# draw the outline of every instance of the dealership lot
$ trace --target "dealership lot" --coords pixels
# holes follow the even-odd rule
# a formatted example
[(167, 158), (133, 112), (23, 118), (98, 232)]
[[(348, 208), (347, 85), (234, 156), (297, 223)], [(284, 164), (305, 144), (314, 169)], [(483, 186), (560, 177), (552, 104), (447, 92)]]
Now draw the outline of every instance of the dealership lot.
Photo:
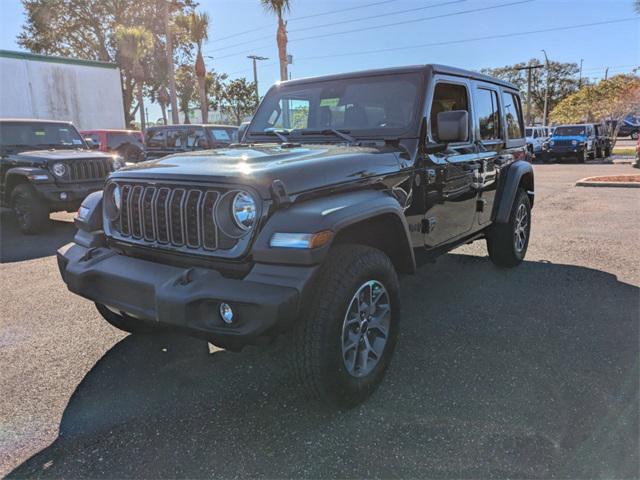
[(378, 393), (358, 409), (336, 413), (310, 404), (298, 394), (289, 360), (287, 337), (270, 346), (230, 353), (209, 348), (203, 341), (155, 336), (126, 336), (104, 323), (90, 303), (68, 292), (58, 274), (54, 251), (73, 237), (73, 224), (60, 222), (46, 236), (20, 237), (11, 213), (2, 211), (0, 322), (0, 462), (0, 474), (15, 477), (327, 477), (636, 477), (638, 473), (638, 328), (640, 313), (640, 265), (637, 258), (640, 233), (640, 189), (574, 187), (575, 181), (586, 176), (636, 173), (629, 165), (585, 165), (535, 165), (536, 195), (531, 243), (526, 262), (515, 270), (499, 270), (488, 261), (483, 241), (460, 248), (402, 280), (403, 328), (393, 364)]

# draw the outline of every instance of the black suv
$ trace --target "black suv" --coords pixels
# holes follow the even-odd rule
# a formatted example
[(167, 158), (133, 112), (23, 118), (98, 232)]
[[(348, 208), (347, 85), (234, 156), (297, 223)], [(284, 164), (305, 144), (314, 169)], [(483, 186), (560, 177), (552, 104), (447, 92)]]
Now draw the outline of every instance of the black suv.
[(145, 133), (145, 159), (160, 158), (172, 154), (191, 151), (225, 147), (237, 141), (237, 133), (238, 127), (226, 125), (202, 125), (190, 124), (188, 125), (176, 125), (156, 126), (148, 128)]
[(58, 250), (59, 269), (70, 290), (91, 300), (108, 322), (128, 332), (167, 329), (189, 333), (231, 350), (268, 340), (291, 329), (296, 367), (303, 385), (314, 397), (338, 405), (353, 405), (365, 399), (379, 384), (390, 361), (398, 335), (400, 306), (398, 274), (412, 274), (416, 267), (464, 243), (485, 238), (491, 260), (501, 267), (513, 267), (523, 261), (529, 241), (534, 184), (532, 166), (526, 160), (526, 146), (519, 93), (512, 84), (476, 73), (438, 65), (425, 65), (290, 81), (273, 86), (262, 101), (240, 145), (214, 151), (175, 155), (118, 171), (108, 178), (104, 192), (90, 195), (82, 205), (75, 242)]
[(119, 157), (89, 150), (89, 146), (70, 122), (44, 120), (0, 119), (0, 196), (3, 206), (14, 208), (21, 231), (28, 234), (36, 233), (47, 227), (49, 220), (49, 213), (53, 211), (76, 211), (81, 202), (88, 194), (102, 189), (106, 176), (124, 164)]

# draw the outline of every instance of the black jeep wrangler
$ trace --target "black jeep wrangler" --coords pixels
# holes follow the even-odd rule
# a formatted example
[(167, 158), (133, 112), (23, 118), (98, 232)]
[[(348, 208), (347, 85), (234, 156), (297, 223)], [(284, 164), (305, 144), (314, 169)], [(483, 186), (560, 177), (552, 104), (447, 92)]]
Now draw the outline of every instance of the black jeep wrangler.
[(271, 87), (245, 133), (244, 143), (217, 150), (175, 155), (123, 169), (109, 176), (103, 193), (89, 195), (80, 210), (76, 240), (58, 251), (59, 269), (70, 290), (91, 300), (108, 322), (128, 332), (170, 329), (204, 338), (229, 350), (269, 340), (279, 333), (292, 331), (294, 362), (304, 387), (315, 397), (341, 406), (357, 404), (371, 394), (381, 380), (393, 354), (399, 328), (400, 302), (398, 274), (413, 274), (417, 266), (464, 243), (486, 238), (490, 258), (499, 266), (512, 267), (523, 261), (529, 241), (534, 184), (532, 167), (526, 160), (526, 147), (519, 94), (514, 85), (476, 73), (437, 65), (425, 65), (290, 81)]
[(50, 211), (76, 211), (82, 201), (88, 194), (102, 189), (106, 177), (124, 163), (115, 156), (89, 150), (89, 146), (70, 122), (44, 120), (0, 119), (0, 197), (2, 205), (13, 208), (16, 214), (19, 227), (23, 233), (30, 234), (40, 232), (48, 226)]

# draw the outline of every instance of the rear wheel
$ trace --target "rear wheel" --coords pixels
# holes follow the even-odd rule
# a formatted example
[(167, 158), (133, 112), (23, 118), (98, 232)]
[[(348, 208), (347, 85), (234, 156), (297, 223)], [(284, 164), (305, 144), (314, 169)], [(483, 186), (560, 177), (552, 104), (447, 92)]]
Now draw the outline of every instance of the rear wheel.
[(489, 231), (487, 237), (487, 245), (490, 258), (494, 264), (503, 267), (513, 267), (521, 263), (525, 256), (528, 246), (531, 224), (531, 206), (528, 194), (523, 189), (519, 189), (510, 213), (509, 220), (505, 223), (494, 224)]
[(38, 233), (46, 229), (50, 223), (48, 206), (38, 195), (31, 185), (25, 183), (17, 185), (13, 190), (11, 194), (11, 204), (17, 219), (18, 225), (22, 233), (27, 234), (33, 234)]
[(380, 383), (391, 360), (398, 334), (399, 310), (399, 289), (397, 276), (389, 257), (377, 249), (358, 245), (341, 245), (332, 249), (317, 280), (316, 292), (304, 317), (297, 323), (295, 331), (295, 366), (301, 382), (309, 396), (330, 404), (342, 407), (354, 406), (362, 402), (373, 393)]
[(97, 310), (108, 323), (117, 328), (123, 331), (136, 334), (139, 333), (151, 333), (165, 330), (164, 328), (154, 323), (147, 320), (143, 320), (132, 317), (123, 312), (118, 313), (112, 310), (103, 304), (95, 303)]

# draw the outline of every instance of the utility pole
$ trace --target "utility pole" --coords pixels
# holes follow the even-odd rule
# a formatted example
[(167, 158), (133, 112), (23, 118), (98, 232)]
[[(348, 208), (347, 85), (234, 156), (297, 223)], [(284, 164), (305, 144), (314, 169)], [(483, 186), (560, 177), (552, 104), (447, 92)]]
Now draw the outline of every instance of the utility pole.
[(252, 59), (253, 67), (254, 82), (256, 98), (256, 104), (260, 102), (258, 87), (257, 65), (257, 61), (260, 60), (260, 61), (269, 59), (266, 57), (258, 56), (254, 55), (250, 55), (246, 58)]
[(531, 92), (532, 74), (532, 70), (538, 68), (543, 68), (543, 65), (527, 65), (529, 66), (515, 68), (515, 70), (527, 70), (527, 100), (526, 105), (525, 120), (526, 126), (531, 125), (531, 118), (530, 114), (531, 110)]
[(549, 66), (549, 62), (547, 54), (544, 48), (542, 51), (545, 57), (545, 63), (547, 72), (546, 77), (546, 81), (544, 101), (543, 118), (543, 126), (547, 125), (548, 104), (549, 82), (550, 73)]
[(609, 67), (607, 67), (605, 71), (605, 75), (604, 80), (607, 80), (608, 79), (608, 75)]
[(580, 65), (579, 82), (579, 89), (581, 88), (582, 84), (582, 74), (583, 60), (585, 59), (581, 59), (580, 61)]
[(169, 84), (169, 93), (171, 106), (172, 124), (179, 124), (179, 115), (177, 101), (173, 53), (173, 41), (170, 22), (169, 7), (171, 0), (165, 0), (163, 11), (164, 17), (166, 40), (166, 59), (168, 68)]

